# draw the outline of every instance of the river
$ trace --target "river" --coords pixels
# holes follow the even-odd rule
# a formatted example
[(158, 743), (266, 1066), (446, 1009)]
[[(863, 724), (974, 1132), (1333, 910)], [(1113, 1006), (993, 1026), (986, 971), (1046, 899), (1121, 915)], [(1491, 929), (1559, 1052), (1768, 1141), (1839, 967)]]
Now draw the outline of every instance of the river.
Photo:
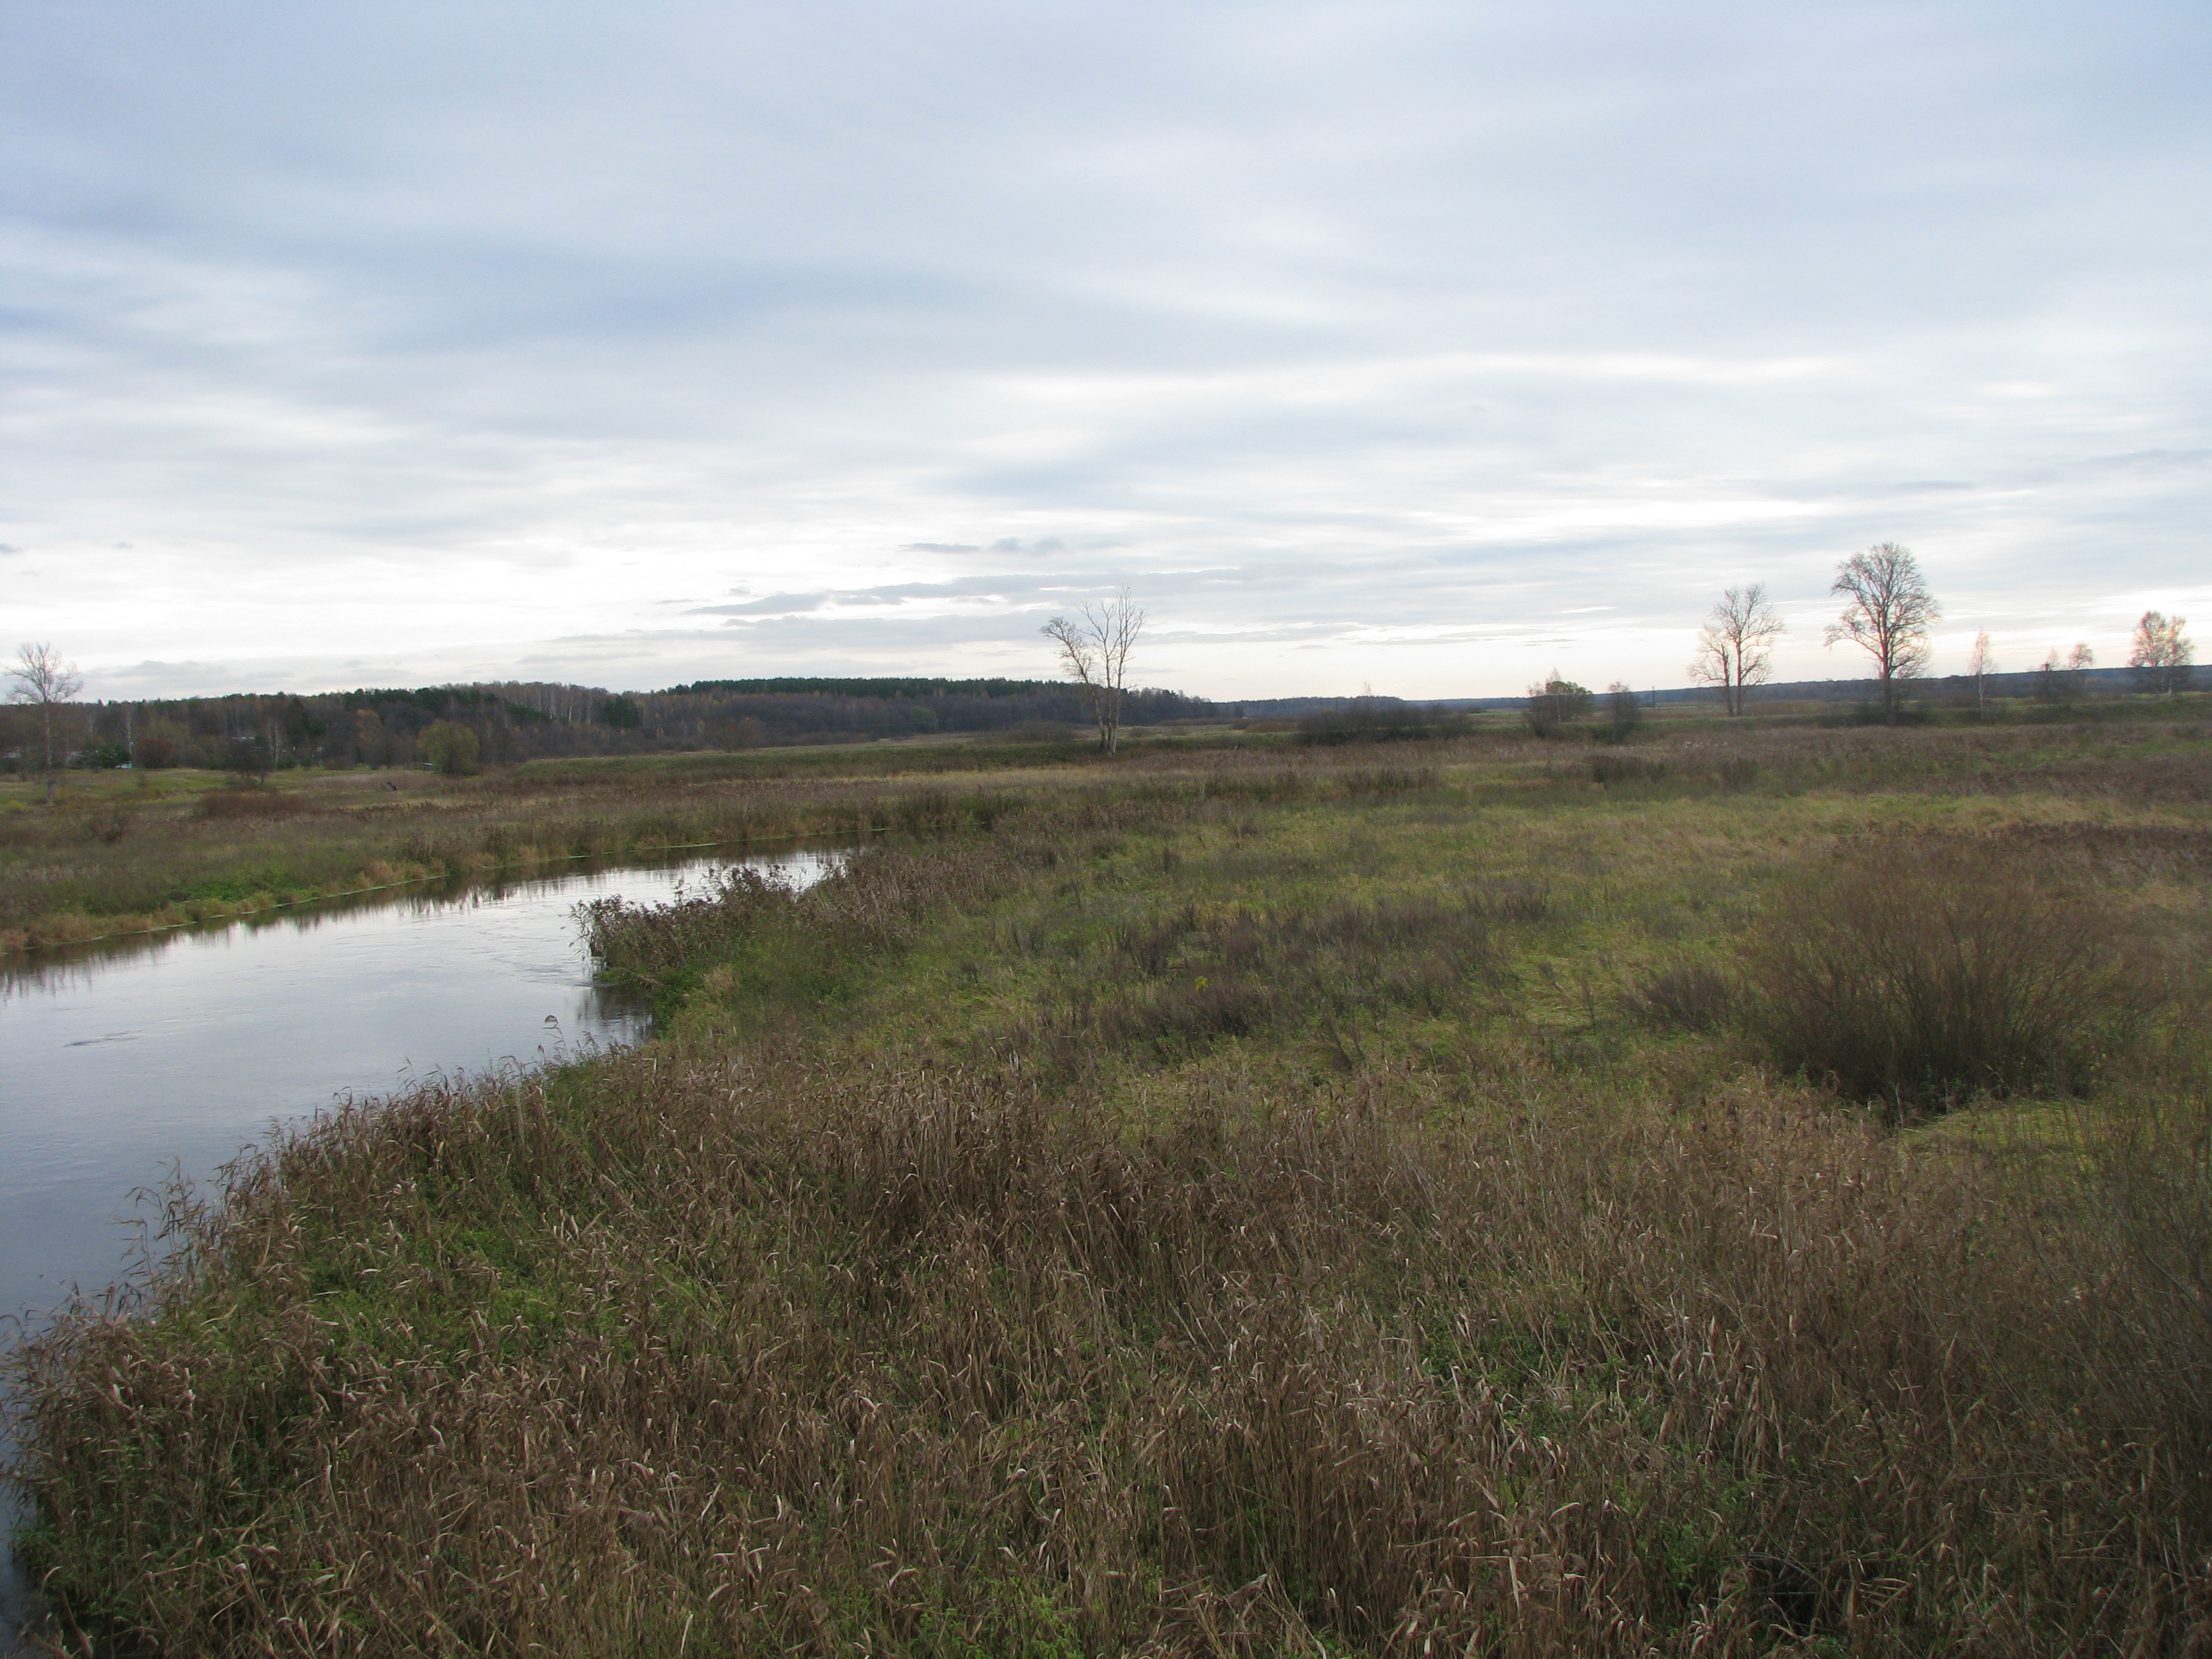
[[(403, 890), (376, 902), (335, 901), (286, 910), (264, 921), (106, 942), (0, 968), (0, 1315), (36, 1321), (77, 1287), (96, 1292), (127, 1268), (155, 1212), (145, 1195), (175, 1176), (201, 1183), (276, 1122), (297, 1121), (344, 1095), (389, 1094), (432, 1073), (480, 1073), (641, 1040), (650, 1012), (639, 997), (595, 984), (571, 914), (579, 901), (611, 896), (653, 903), (730, 863), (779, 872), (804, 885), (835, 866), (842, 852), (797, 850), (735, 860), (708, 857), (647, 867), (597, 868), (441, 894)], [(0, 1656), (18, 1651), (13, 1635), (27, 1610), (24, 1586), (11, 1564), (0, 1568)]]

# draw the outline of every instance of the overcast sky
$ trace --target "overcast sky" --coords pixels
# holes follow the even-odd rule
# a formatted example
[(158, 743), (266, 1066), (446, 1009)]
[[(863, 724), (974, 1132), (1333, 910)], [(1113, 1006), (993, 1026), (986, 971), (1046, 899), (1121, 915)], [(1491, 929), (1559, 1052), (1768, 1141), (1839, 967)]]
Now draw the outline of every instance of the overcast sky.
[(1879, 539), (1911, 545), (1947, 608), (1935, 668), (1954, 672), (1984, 628), (2010, 668), (2084, 639), (2112, 665), (2147, 605), (2212, 618), (2212, 6), (2188, 4), (1828, 4), (975, 3), (274, 3), (256, 0), (7, 0), (0, 25), (0, 643), (52, 639), (104, 696), (530, 678), (637, 688), (763, 673), (1048, 674), (1042, 621), (1124, 583), (1152, 616), (1136, 678), (1212, 696), (1512, 694), (1553, 666), (1588, 684), (1681, 684), (1695, 628), (1723, 585), (1763, 580), (1792, 621), (1782, 678), (1864, 672), (1819, 640), (1837, 560)]

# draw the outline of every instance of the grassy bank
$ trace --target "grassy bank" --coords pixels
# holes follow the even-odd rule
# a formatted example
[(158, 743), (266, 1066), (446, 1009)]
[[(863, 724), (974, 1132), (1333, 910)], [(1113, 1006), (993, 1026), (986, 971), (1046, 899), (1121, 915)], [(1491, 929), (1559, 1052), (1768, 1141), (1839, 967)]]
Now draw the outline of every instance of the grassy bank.
[[(1297, 768), (1317, 763), (1288, 733), (1224, 729), (1141, 734), (1111, 759), (1073, 744), (957, 739), (538, 762), (471, 779), (403, 771), (286, 772), (246, 790), (213, 772), (68, 773), (58, 806), (44, 807), (35, 780), (0, 780), (0, 954), (251, 914), (289, 903), (415, 880), (464, 879), (569, 860), (805, 836), (866, 833), (899, 820), (899, 801), (917, 795), (1049, 790), (1073, 778)], [(1424, 761), (1486, 790), (1628, 784), (1794, 790), (1891, 788), (2112, 793), (2128, 800), (2202, 799), (2203, 783), (2192, 769), (2171, 764), (2200, 749), (2204, 725), (2189, 708), (2156, 720), (2130, 704), (2123, 725), (2054, 724), (2014, 713), (1984, 724), (1906, 732), (1723, 721), (1698, 713), (1667, 715), (1626, 748), (1594, 743), (1587, 732), (1551, 744), (1532, 743), (1504, 720), (1464, 743), (1423, 744)], [(1357, 750), (1347, 764), (1390, 765), (1389, 747)]]
[(221, 1204), (176, 1212), (189, 1259), (123, 1320), (87, 1313), (21, 1348), (35, 1556), (76, 1631), (174, 1653), (2124, 1653), (2186, 1651), (2212, 1633), (2212, 1151), (2206, 1136), (2212, 750), (2191, 726), (1690, 734), (1613, 750), (1485, 739), (1364, 753), (1194, 751), (1119, 768), (1012, 769), (969, 796), (915, 782), (905, 833), (803, 895), (746, 878), (679, 907), (595, 913), (605, 962), (662, 995), (667, 1036), (641, 1054), (350, 1109), (240, 1166)]
[(712, 757), (576, 763), (453, 780), (422, 773), (286, 774), (246, 789), (216, 774), (147, 774), (143, 789), (112, 774), (78, 787), (56, 807), (0, 811), (0, 954), (246, 915), (285, 905), (416, 881), (469, 880), (593, 858), (921, 827), (976, 794), (976, 782), (885, 763), (824, 774), (799, 750), (784, 775), (717, 768)]

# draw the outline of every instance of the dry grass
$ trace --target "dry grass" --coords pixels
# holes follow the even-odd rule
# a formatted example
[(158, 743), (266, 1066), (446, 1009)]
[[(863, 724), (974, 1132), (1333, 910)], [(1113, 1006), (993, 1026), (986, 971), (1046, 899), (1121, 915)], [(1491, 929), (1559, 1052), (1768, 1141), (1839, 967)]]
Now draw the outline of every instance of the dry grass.
[(345, 1115), (241, 1170), (228, 1207), (187, 1229), (222, 1291), (173, 1289), (139, 1318), (70, 1323), (24, 1354), (46, 1523), (35, 1542), (89, 1618), (179, 1653), (1416, 1652), (1989, 1652), (2178, 1651), (2208, 1632), (2204, 1144), (2130, 1144), (2035, 1206), (1984, 1164), (1923, 1157), (1812, 1100), (1746, 1093), (1696, 1118), (1472, 1075), (1444, 1097), (1384, 1073), (1272, 1103), (1214, 1095), (1154, 1123), (1040, 1089), (1018, 1070), (824, 1069), (797, 1055), (633, 1057), (592, 1074), (418, 1096)]
[(248, 914), (284, 904), (415, 880), (467, 881), (580, 859), (820, 836), (846, 837), (989, 820), (1000, 795), (989, 790), (956, 795), (927, 781), (835, 780), (704, 782), (659, 781), (631, 774), (619, 786), (520, 786), (512, 777), (448, 781), (408, 775), (393, 791), (342, 783), (135, 800), (123, 795), (91, 799), (52, 814), (21, 812), (0, 818), (0, 954)]
[[(1349, 766), (1240, 737), (1228, 748), (1159, 739), (1115, 760), (1070, 760), (1055, 749), (968, 744), (865, 745), (721, 755), (540, 763), (470, 781), (414, 774), (284, 775), (270, 791), (231, 792), (205, 808), (169, 774), (142, 774), (153, 788), (117, 788), (109, 776), (73, 776), (64, 805), (52, 811), (0, 799), (0, 953), (232, 915), (402, 878), (465, 878), (582, 855), (605, 856), (679, 846), (866, 832), (894, 823), (908, 799), (1057, 793), (1074, 781), (1106, 795), (1152, 787), (1276, 801), (1304, 791), (1355, 799), (1454, 798), (1494, 802), (1590, 793), (1644, 799), (1823, 792), (1959, 793), (2196, 805), (2212, 799), (2212, 750), (2201, 724), (2129, 726), (2123, 738), (2096, 726), (2009, 726), (1929, 730), (1670, 727), (1663, 721), (1631, 750), (1593, 753), (1580, 741), (1545, 744), (1502, 732), (1420, 746), (1422, 759), (1395, 766)], [(945, 776), (988, 773), (990, 786), (953, 791)]]
[(2055, 883), (2046, 861), (2021, 857), (2004, 848), (1887, 837), (1801, 875), (1769, 909), (1746, 965), (1753, 1021), (1781, 1062), (1856, 1097), (1905, 1106), (1939, 1107), (1978, 1094), (2003, 1096), (2036, 1088), (2080, 1094), (2115, 1056), (2128, 1050), (2164, 989), (2101, 894)]
[(1623, 1000), (1631, 1011), (1663, 1027), (1670, 1026), (1693, 1032), (1711, 1031), (1725, 1024), (1737, 1013), (1741, 1001), (1735, 984), (1725, 972), (1708, 963), (1672, 963), (1654, 971), (1626, 994)]
[(310, 801), (303, 793), (262, 789), (227, 789), (210, 791), (199, 796), (193, 808), (199, 817), (212, 819), (263, 818), (279, 819), (297, 817), (310, 810)]
[[(1601, 782), (1529, 745), (1460, 744), (1395, 769), (1203, 754), (1042, 790), (1010, 774), (990, 797), (902, 793), (909, 829), (989, 823), (990, 834), (897, 838), (803, 895), (740, 878), (659, 912), (597, 911), (606, 958), (664, 992), (674, 1035), (647, 1052), (355, 1106), (238, 1165), (221, 1203), (176, 1207), (180, 1262), (123, 1316), (88, 1309), (16, 1350), (37, 1557), (74, 1630), (173, 1654), (2185, 1654), (2212, 1644), (2212, 1068), (2188, 1019), (2157, 1022), (2032, 1135), (1907, 1133), (1748, 1060), (1719, 961), (1799, 870), (1879, 818), (1972, 921), (1983, 885), (1958, 848), (2033, 865), (2027, 957), (2075, 893), (2202, 960), (2202, 828), (2033, 797), (1991, 829), (1983, 750), (1954, 750), (1971, 792), (1790, 794), (1790, 757), (1759, 740), (1749, 782), (1719, 763)], [(1926, 734), (1811, 733), (1893, 759)]]

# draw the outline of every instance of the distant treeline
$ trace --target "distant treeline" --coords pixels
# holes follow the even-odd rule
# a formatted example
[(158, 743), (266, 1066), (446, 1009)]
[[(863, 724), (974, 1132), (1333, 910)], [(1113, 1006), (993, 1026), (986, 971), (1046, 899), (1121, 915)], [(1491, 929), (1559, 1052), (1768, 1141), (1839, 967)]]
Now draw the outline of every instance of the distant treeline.
[[(787, 743), (859, 740), (937, 732), (984, 732), (1032, 726), (1073, 726), (1087, 724), (1090, 714), (1075, 687), (1062, 682), (994, 678), (967, 680), (882, 678), (702, 681), (645, 698), (663, 721), (696, 734), (691, 744), (735, 749)], [(1168, 720), (1217, 717), (1230, 712), (1209, 702), (1164, 690), (1144, 689), (1126, 694), (1123, 719), (1127, 726), (1154, 726)]]
[[(259, 772), (302, 766), (410, 766), (421, 761), (422, 734), (441, 720), (468, 728), (481, 763), (500, 764), (538, 757), (850, 742), (943, 732), (1018, 732), (1042, 739), (1086, 726), (1089, 714), (1076, 688), (1060, 681), (886, 678), (711, 679), (653, 693), (620, 693), (575, 684), (512, 682), (411, 689), (368, 689), (307, 696), (249, 694), (70, 705), (57, 732), (58, 746), (75, 766), (202, 767)], [(1326, 744), (1453, 735), (1474, 712), (1521, 709), (1525, 697), (1407, 700), (1387, 696), (1279, 698), (1218, 703), (1158, 688), (1128, 692), (1124, 723), (1135, 727), (1201, 719), (1291, 720), (1305, 741)], [(2090, 700), (2118, 696), (2138, 689), (2131, 669), (2020, 672), (1984, 676), (1979, 694), (1990, 699)], [(1840, 679), (1748, 687), (1749, 703), (1862, 702), (1874, 695), (1871, 680)], [(35, 769), (40, 746), (34, 710), (0, 707), (0, 770)], [(1908, 696), (1924, 704), (1971, 704), (1978, 695), (1972, 676), (1947, 676), (1909, 683)], [(1639, 690), (1639, 701), (1661, 706), (1720, 701), (1710, 687)], [(2212, 668), (2196, 669), (2194, 685), (2212, 687)]]
[[(2058, 666), (1984, 675), (1978, 690), (1972, 675), (1934, 676), (1899, 683), (1907, 700), (1957, 706), (1984, 699), (2087, 700), (2135, 695), (2142, 690), (2139, 671), (2126, 667), (2075, 670)], [(1369, 721), (1389, 709), (1474, 712), (1520, 710), (1528, 702), (1527, 696), (1437, 699), (1408, 699), (1370, 695), (1358, 696), (1316, 696), (1247, 700), (1227, 708), (1243, 718), (1297, 718), (1335, 714), (1354, 714)], [(1746, 701), (1750, 704), (1802, 702), (1858, 703), (1879, 696), (1877, 682), (1864, 678), (1760, 684), (1745, 688)], [(1632, 688), (1646, 706), (1722, 705), (1722, 694), (1717, 687)], [(2212, 665), (2192, 669), (2191, 690), (2212, 690)]]
[[(2054, 665), (2027, 671), (1995, 672), (1983, 676), (1978, 688), (1972, 675), (1934, 676), (1899, 683), (1907, 699), (1954, 704), (1973, 702), (1977, 698), (2054, 700), (2115, 697), (2142, 691), (2142, 672), (2129, 667), (2075, 669)], [(1844, 679), (1758, 685), (1746, 688), (1747, 702), (1857, 702), (1878, 696), (1876, 683), (1870, 679)], [(1720, 695), (1717, 688), (1702, 687), (1658, 694), (1662, 702), (1692, 699), (1718, 702)], [(2212, 667), (2191, 669), (2191, 689), (2212, 688)]]
[[(71, 704), (64, 719), (68, 757), (75, 766), (204, 767), (260, 773), (300, 766), (408, 766), (422, 760), (423, 734), (442, 721), (468, 728), (480, 763), (498, 764), (538, 757), (862, 741), (937, 732), (984, 732), (1030, 727), (1037, 738), (1060, 737), (1087, 722), (1087, 711), (1074, 687), (1054, 681), (884, 678), (710, 680), (655, 693), (619, 693), (580, 685), (517, 682), (412, 689), (369, 689), (311, 695), (249, 695)], [(1231, 711), (1171, 691), (1150, 688), (1127, 693), (1124, 720), (1133, 726), (1217, 716)], [(39, 732), (29, 712), (0, 710), (0, 768), (32, 769), (39, 763)]]

